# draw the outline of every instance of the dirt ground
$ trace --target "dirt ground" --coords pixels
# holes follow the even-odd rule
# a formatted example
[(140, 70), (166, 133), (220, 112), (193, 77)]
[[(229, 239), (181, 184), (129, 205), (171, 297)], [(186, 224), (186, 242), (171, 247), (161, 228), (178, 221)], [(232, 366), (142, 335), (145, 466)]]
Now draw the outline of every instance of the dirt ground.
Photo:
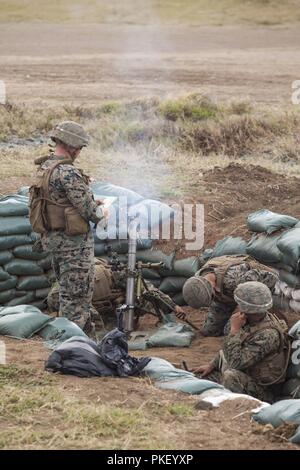
[(3, 23), (0, 30), (0, 79), (6, 82), (8, 100), (37, 101), (57, 101), (95, 102), (107, 99), (129, 99), (133, 97), (186, 93), (200, 90), (221, 100), (240, 97), (266, 103), (291, 103), (291, 83), (299, 78), (300, 53), (299, 49), (300, 31), (298, 26), (282, 27), (225, 26), (227, 27), (199, 26), (119, 25), (92, 24), (86, 25), (30, 23)]

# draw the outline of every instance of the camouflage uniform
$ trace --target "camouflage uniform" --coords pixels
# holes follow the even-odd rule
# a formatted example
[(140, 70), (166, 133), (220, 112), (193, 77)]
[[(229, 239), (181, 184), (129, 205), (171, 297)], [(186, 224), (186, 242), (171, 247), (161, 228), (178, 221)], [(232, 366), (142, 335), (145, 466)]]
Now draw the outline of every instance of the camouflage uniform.
[[(274, 386), (267, 387), (259, 384), (255, 378), (251, 377), (251, 368), (261, 362), (261, 361), (279, 350), (280, 346), (280, 338), (276, 330), (271, 327), (258, 332), (250, 337), (251, 327), (247, 323), (237, 334), (229, 334), (224, 340), (223, 348), (216, 357), (213, 362), (214, 370), (205, 378), (221, 384), (226, 388), (236, 393), (248, 394), (260, 400), (269, 402), (273, 401), (273, 392)], [(246, 338), (249, 334), (249, 339)]]
[[(236, 307), (236, 304), (233, 297), (233, 293), (238, 285), (250, 281), (256, 281), (261, 282), (271, 289), (274, 287), (278, 279), (276, 275), (269, 271), (250, 269), (246, 262), (238, 265), (230, 267), (225, 274), (223, 282), (224, 290), (225, 295), (232, 299), (232, 304), (219, 301), (217, 295), (211, 305), (203, 326), (203, 333), (207, 336), (220, 336), (228, 333), (229, 324), (227, 325), (230, 318)], [(225, 325), (226, 327), (224, 332)]]
[[(93, 293), (94, 271), (94, 242), (92, 233), (89, 228), (88, 233), (69, 237), (63, 230), (55, 230), (42, 234), (41, 239), (44, 250), (48, 251), (52, 254), (53, 268), (60, 287), (59, 313), (76, 323), (87, 332), (91, 332), (91, 318), (98, 315), (91, 303)], [(96, 214), (97, 206), (88, 185), (88, 178), (71, 164), (64, 164), (55, 168), (50, 178), (49, 193), (51, 199), (58, 203), (62, 198), (67, 198), (85, 220), (97, 223), (99, 219)], [(51, 154), (48, 159), (41, 164), (39, 171), (43, 171), (51, 167), (60, 158)]]

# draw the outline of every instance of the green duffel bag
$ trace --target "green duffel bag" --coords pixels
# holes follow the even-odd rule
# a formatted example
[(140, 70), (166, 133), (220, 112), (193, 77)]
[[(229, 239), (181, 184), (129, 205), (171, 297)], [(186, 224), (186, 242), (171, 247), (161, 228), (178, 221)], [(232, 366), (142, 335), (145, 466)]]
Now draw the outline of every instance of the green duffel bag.
[(49, 348), (53, 349), (66, 340), (74, 336), (82, 336), (87, 337), (87, 336), (78, 325), (64, 317), (58, 317), (53, 320), (46, 325), (43, 329), (39, 331), (39, 336), (41, 336), (45, 341), (44, 345)]
[(300, 272), (300, 228), (295, 228), (288, 231), (282, 234), (277, 243), (278, 249), (284, 254), (285, 258), (285, 262), (291, 266), (292, 266), (295, 272)]
[(31, 304), (32, 300), (33, 302), (35, 298), (34, 292), (30, 291), (32, 292), (26, 292), (28, 293), (24, 296), (20, 297), (16, 297), (5, 304), (7, 306), (15, 306)]
[(187, 279), (186, 277), (167, 277), (165, 278), (164, 278), (159, 288), (161, 291), (169, 295), (178, 293), (182, 291), (183, 286), (185, 283)]
[(13, 259), (13, 254), (9, 251), (0, 251), (0, 266), (2, 266), (6, 264)]
[(179, 293), (175, 294), (172, 298), (173, 302), (177, 305), (179, 306), (183, 306), (187, 305), (183, 297), (182, 293)]
[(26, 276), (20, 277), (17, 284), (17, 288), (20, 290), (30, 291), (33, 290), (49, 288), (51, 285), (49, 278), (45, 275), (40, 275), (42, 276)]
[(4, 305), (5, 304), (16, 297), (16, 291), (15, 289), (11, 289), (9, 290), (5, 290), (7, 291), (0, 292), (0, 304)]
[(246, 251), (251, 256), (260, 262), (264, 264), (268, 264), (279, 263), (282, 259), (282, 255), (281, 251), (277, 248), (277, 243), (280, 237), (280, 236), (275, 237), (269, 236), (261, 236), (259, 237), (255, 237), (248, 243)]
[(162, 251), (156, 250), (151, 250), (142, 250), (137, 252), (137, 261), (142, 261), (146, 263), (148, 262), (153, 263), (160, 263), (160, 262), (164, 263), (164, 267), (169, 270), (173, 269), (173, 265), (175, 254), (173, 253), (169, 255), (164, 254)]
[(15, 276), (11, 276), (8, 280), (1, 282), (0, 283), (0, 292), (4, 292), (4, 291), (12, 289), (16, 287), (18, 280), (19, 279)]
[(2, 282), (7, 280), (11, 277), (10, 276), (6, 271), (5, 272), (1, 266), (0, 269), (0, 282)]
[(35, 297), (38, 299), (47, 299), (48, 294), (50, 291), (50, 287), (48, 288), (37, 289), (35, 292)]
[(0, 217), (24, 216), (28, 215), (29, 211), (28, 206), (28, 198), (20, 195), (11, 195), (0, 198)]
[(298, 223), (298, 219), (294, 217), (289, 216), (276, 213), (272, 212), (267, 209), (262, 209), (250, 214), (247, 219), (247, 224), (250, 231), (257, 232), (265, 232), (268, 234), (275, 232), (280, 229), (294, 227)]
[(32, 233), (29, 235), (18, 235), (0, 236), (0, 251), (6, 250), (12, 248), (16, 246), (27, 244), (32, 244), (35, 240), (36, 242), (36, 238)]
[(46, 258), (42, 259), (37, 262), (38, 266), (40, 266), (44, 271), (48, 271), (52, 266), (52, 255), (48, 255)]
[(5, 335), (20, 339), (25, 338), (30, 338), (47, 324), (51, 320), (50, 316), (43, 314), (40, 310), (33, 306), (27, 305), (19, 305), (12, 307), (4, 307), (0, 308), (0, 335)]
[(20, 276), (40, 275), (44, 273), (41, 267), (37, 265), (37, 263), (33, 261), (29, 260), (18, 259), (14, 259), (8, 263), (4, 266), (6, 271), (10, 274)]
[(0, 217), (0, 236), (4, 236), (20, 234), (26, 235), (24, 234), (30, 234), (32, 230), (32, 228), (28, 217)]
[(36, 252), (32, 250), (33, 245), (26, 244), (28, 245), (22, 245), (18, 246), (13, 249), (13, 253), (16, 258), (19, 258), (29, 260), (40, 260), (45, 259), (48, 255), (48, 253), (42, 253)]

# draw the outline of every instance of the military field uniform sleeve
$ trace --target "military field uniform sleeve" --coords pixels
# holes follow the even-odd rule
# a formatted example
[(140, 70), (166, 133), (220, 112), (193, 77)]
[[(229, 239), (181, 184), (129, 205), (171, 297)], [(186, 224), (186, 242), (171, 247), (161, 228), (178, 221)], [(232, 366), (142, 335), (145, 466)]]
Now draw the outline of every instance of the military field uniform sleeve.
[(80, 214), (85, 220), (90, 221), (97, 223), (101, 220), (96, 214), (98, 206), (94, 200), (93, 195), (89, 187), (85, 182), (81, 174), (77, 169), (70, 165), (64, 165), (59, 168), (59, 175), (60, 183), (62, 187), (65, 192), (66, 196), (72, 205), (77, 209)]
[(278, 332), (274, 329), (269, 329), (256, 333), (254, 336), (243, 343), (243, 340), (245, 336), (245, 331), (241, 330), (236, 334), (230, 334), (225, 338), (223, 348), (224, 355), (229, 368), (235, 369), (243, 371), (258, 363), (269, 354), (277, 351), (280, 346), (280, 338)]
[(261, 270), (261, 271), (254, 269), (252, 269), (247, 272), (241, 276), (241, 283), (252, 281), (262, 282), (265, 285), (271, 289), (273, 289), (275, 285), (279, 278), (276, 274), (269, 271), (267, 271)]

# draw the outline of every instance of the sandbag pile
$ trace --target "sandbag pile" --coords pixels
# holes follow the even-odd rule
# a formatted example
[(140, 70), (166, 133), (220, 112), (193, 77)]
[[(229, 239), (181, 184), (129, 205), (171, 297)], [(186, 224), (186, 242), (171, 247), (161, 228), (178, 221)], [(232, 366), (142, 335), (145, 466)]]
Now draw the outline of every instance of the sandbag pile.
[(51, 279), (53, 275), (51, 267), (51, 257), (46, 253), (37, 253), (32, 250), (33, 243), (37, 240), (37, 236), (32, 230), (28, 216), (28, 197), (14, 194), (0, 198), (0, 305), (11, 306), (15, 306), (25, 304), (30, 304), (42, 309), (45, 305), (44, 300), (46, 299), (51, 283)]
[(300, 313), (300, 223), (298, 219), (290, 216), (275, 213), (266, 209), (263, 209), (248, 215), (247, 224), (249, 230), (253, 236), (247, 242), (240, 237), (227, 237), (218, 241), (213, 249), (208, 249), (203, 252), (201, 256), (202, 264), (211, 258), (225, 255), (242, 254), (247, 254), (251, 256), (261, 263), (273, 268), (278, 272), (280, 280), (275, 289), (274, 303), (276, 307), (282, 310), (292, 310), (297, 313)]
[(299, 321), (290, 329), (289, 334), (292, 339), (291, 348), (291, 353), (290, 360), (287, 372), (287, 380), (285, 381), (281, 395), (286, 398), (300, 398), (300, 321)]

